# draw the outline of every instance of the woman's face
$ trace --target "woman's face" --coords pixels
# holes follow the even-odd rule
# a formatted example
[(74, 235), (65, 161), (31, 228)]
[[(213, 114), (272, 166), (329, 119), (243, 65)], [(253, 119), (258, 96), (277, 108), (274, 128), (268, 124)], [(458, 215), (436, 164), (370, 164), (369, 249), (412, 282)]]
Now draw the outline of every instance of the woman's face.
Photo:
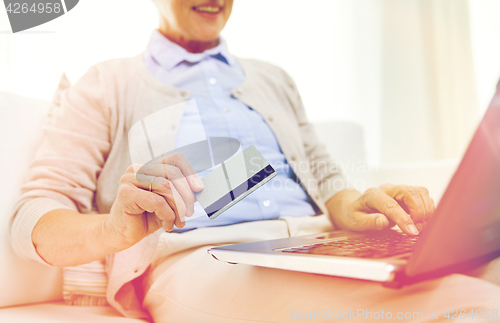
[(161, 18), (160, 21), (160, 31), (169, 38), (185, 42), (211, 42), (217, 39), (221, 30), (223, 29), (231, 13), (233, 0), (155, 0), (159, 9)]

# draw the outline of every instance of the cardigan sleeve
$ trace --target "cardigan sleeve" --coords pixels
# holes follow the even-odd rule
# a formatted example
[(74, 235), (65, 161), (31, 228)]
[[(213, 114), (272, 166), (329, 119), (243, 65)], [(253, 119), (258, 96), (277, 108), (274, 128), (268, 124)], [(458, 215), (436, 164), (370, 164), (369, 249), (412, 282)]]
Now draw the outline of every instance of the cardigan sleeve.
[(97, 179), (110, 149), (109, 109), (104, 101), (105, 87), (97, 68), (93, 67), (71, 88), (69, 82), (63, 77), (52, 101), (46, 121), (43, 127), (43, 138), (29, 167), (26, 183), (21, 187), (21, 194), (13, 210), (13, 219), (11, 223), (10, 237), (13, 248), (19, 256), (45, 263), (37, 253), (31, 238), (33, 229), (38, 221), (44, 214), (57, 209), (69, 209), (88, 214), (92, 208)]

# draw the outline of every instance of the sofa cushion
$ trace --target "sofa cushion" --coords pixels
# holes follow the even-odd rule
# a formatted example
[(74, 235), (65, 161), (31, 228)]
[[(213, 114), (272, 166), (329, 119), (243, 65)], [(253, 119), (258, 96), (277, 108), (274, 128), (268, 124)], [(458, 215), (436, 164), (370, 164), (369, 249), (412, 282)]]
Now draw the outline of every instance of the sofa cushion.
[(0, 120), (0, 175), (3, 184), (0, 196), (0, 286), (2, 286), (0, 296), (0, 307), (22, 304), (56, 300), (62, 298), (62, 270), (43, 265), (31, 260), (22, 259), (15, 255), (10, 245), (8, 237), (12, 208), (19, 194), (20, 187), (24, 180), (30, 162), (34, 155), (35, 150), (41, 139), (39, 135), (44, 118), (49, 107), (49, 103), (8, 93), (0, 93), (0, 110), (2, 114)]
[(55, 302), (53, 303), (48, 303), (14, 307), (0, 309), (0, 322), (33, 323), (31, 322), (44, 323), (65, 323), (70, 322), (75, 323), (82, 322), (86, 323), (90, 322), (95, 323), (133, 323), (148, 322), (143, 320), (128, 318), (123, 317), (115, 310), (109, 306), (100, 307), (90, 306), (91, 307), (69, 306), (62, 302)]

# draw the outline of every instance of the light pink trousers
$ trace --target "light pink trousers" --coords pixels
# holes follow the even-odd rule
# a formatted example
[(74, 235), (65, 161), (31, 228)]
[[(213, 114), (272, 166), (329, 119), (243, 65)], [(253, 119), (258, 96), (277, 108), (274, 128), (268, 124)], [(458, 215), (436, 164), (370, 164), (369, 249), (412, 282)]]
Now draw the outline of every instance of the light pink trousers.
[(500, 322), (500, 287), (498, 283), (500, 275), (500, 261), (495, 260), (477, 272), (483, 279), (457, 274), (408, 286), (398, 290), (385, 288), (379, 283), (251, 266), (247, 265), (233, 265), (218, 261), (207, 253), (208, 248), (215, 245), (246, 242), (322, 232), (332, 228), (326, 216), (308, 218), (284, 218), (277, 220), (251, 222), (221, 227), (205, 228), (179, 234), (163, 233), (153, 264), (142, 281), (145, 295), (143, 304), (156, 322), (208, 323), (243, 322), (282, 322), (352, 320), (364, 321), (390, 319), (397, 321), (431, 322)]

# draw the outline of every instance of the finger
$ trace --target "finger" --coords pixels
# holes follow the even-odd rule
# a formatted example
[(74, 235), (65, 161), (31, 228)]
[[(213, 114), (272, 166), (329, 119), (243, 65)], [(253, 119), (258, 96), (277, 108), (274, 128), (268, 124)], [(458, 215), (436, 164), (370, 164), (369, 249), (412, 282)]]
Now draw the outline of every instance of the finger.
[[(153, 231), (150, 233), (152, 233), (159, 229), (163, 227), (166, 231), (168, 231), (167, 230), (163, 224), (163, 221), (154, 213), (145, 212), (144, 215), (146, 218), (148, 229), (148, 230)], [(172, 226), (173, 228), (173, 223)], [(171, 228), (170, 231), (172, 230)]]
[(187, 208), (181, 196), (175, 187), (173, 185), (172, 190), (174, 203), (176, 204), (175, 210), (177, 215), (175, 221), (175, 225), (179, 228), (180, 228), (184, 227)]
[(129, 173), (134, 174), (138, 172), (144, 165), (142, 164), (132, 164), (127, 168), (125, 173), (127, 174)]
[(430, 216), (425, 219), (422, 225), (422, 230), (424, 230), (427, 226), (429, 222), (429, 221), (434, 213), (436, 209), (434, 200), (431, 197), (430, 200), (430, 205), (432, 212)]
[[(185, 223), (185, 218), (188, 211), (190, 217), (194, 212), (194, 196), (183, 176), (180, 175), (180, 170), (173, 174), (172, 169), (178, 169), (172, 166), (157, 164), (156, 167), (151, 167), (147, 169), (161, 177), (153, 176), (142, 174), (142, 181), (139, 181), (130, 171), (123, 175), (119, 182), (124, 183), (128, 183), (147, 192), (151, 188), (151, 193), (162, 197), (170, 208), (175, 218), (171, 221), (163, 221), (162, 225), (167, 231), (171, 231), (173, 228), (173, 223), (180, 228), (184, 227)], [(165, 169), (163, 166), (171, 167), (171, 177), (177, 178), (177, 184), (181, 186), (184, 192), (185, 197), (183, 198), (172, 182), (164, 178), (163, 179)], [(159, 173), (158, 169), (164, 169)]]
[(166, 172), (162, 165), (168, 165), (173, 166), (178, 168), (186, 179), (189, 185), (193, 191), (198, 192), (203, 189), (203, 183), (189, 161), (183, 154), (178, 152), (165, 156), (158, 160), (150, 164), (145, 165), (141, 168), (137, 174), (139, 182), (146, 182), (140, 177), (143, 175), (149, 175), (167, 177)]
[(389, 226), (389, 221), (386, 216), (380, 213), (374, 213), (354, 212), (353, 217), (352, 225), (349, 229), (357, 231), (378, 230), (383, 230)]
[(430, 197), (429, 192), (426, 188), (422, 187), (419, 187), (420, 193), (423, 203), (425, 207), (426, 213), (424, 217), (423, 222), (428, 220), (431, 217), (435, 210), (434, 202), (432, 198)]
[(174, 223), (172, 222), (165, 221), (161, 221), (162, 226), (167, 232), (171, 232), (172, 231), (174, 227)]
[[(127, 169), (127, 172), (123, 175), (121, 176), (120, 181), (120, 185), (125, 184), (132, 184), (132, 182), (136, 179), (134, 174), (129, 172)], [(134, 186), (136, 186), (135, 184)]]
[(165, 198), (166, 201), (175, 213), (178, 220), (177, 222), (182, 228), (184, 225), (180, 223), (185, 223), (185, 217), (188, 211), (191, 213), (187, 216), (191, 216), (194, 212), (194, 195), (186, 182), (183, 188), (185, 197), (189, 204), (186, 203), (174, 184), (169, 180), (161, 177), (145, 175), (143, 179), (151, 177), (150, 184), (146, 184), (136, 179), (135, 177), (130, 179), (130, 182), (140, 188), (147, 191), (151, 188), (151, 192), (159, 195)]
[(163, 196), (175, 214), (175, 225), (180, 228), (184, 227), (185, 223), (185, 219), (187, 208), (182, 198), (176, 188), (171, 181), (162, 178), (159, 179), (167, 182), (161, 186), (163, 187), (162, 191), (156, 193)]
[(193, 191), (197, 192), (203, 190), (203, 183), (189, 161), (182, 153), (177, 152), (164, 157), (162, 159), (163, 164), (171, 165), (179, 168), (182, 173), (187, 180)]
[(417, 222), (422, 222), (426, 215), (426, 211), (424, 203), (421, 197), (420, 191), (418, 187), (411, 186), (405, 185), (396, 185), (388, 192), (387, 192), (389, 196), (394, 198), (397, 201), (404, 204), (407, 208), (413, 220)]
[[(194, 215), (194, 195), (186, 183), (185, 193), (188, 197), (189, 205), (186, 204), (173, 183), (165, 178), (153, 176), (144, 175), (142, 179), (150, 178), (149, 184), (146, 184), (141, 181), (138, 181), (134, 175), (130, 174), (126, 174), (121, 178), (121, 182), (126, 182), (148, 192), (151, 187), (151, 192), (164, 198), (166, 202), (174, 212), (176, 220), (175, 223), (180, 228), (184, 227), (185, 223), (185, 218), (188, 212), (190, 212), (188, 216)], [(189, 195), (191, 195), (190, 200)]]
[(167, 180), (173, 184), (182, 198), (187, 209), (186, 217), (192, 216), (194, 213), (194, 204), (196, 200), (192, 190), (183, 174), (181, 172), (179, 168), (169, 165), (155, 164), (157, 165), (152, 165), (146, 169), (147, 175), (145, 174), (140, 176), (140, 180), (132, 181), (140, 187), (148, 190), (151, 186), (152, 191), (159, 194), (167, 194), (169, 189), (167, 184)]
[[(144, 166), (136, 175), (138, 183), (141, 183), (140, 187), (148, 190), (153, 180), (156, 184), (159, 181), (153, 177), (166, 178), (172, 182), (173, 182), (176, 188), (181, 195), (188, 210), (187, 216), (192, 216), (194, 213), (194, 204), (196, 199), (193, 193), (193, 187), (189, 183), (187, 178), (180, 168), (167, 164), (159, 163), (155, 163)], [(152, 188), (162, 190), (158, 188), (152, 184)]]
[[(157, 194), (140, 189), (129, 183), (120, 186), (119, 196), (125, 197), (120, 199), (124, 212), (129, 215), (141, 215), (145, 212), (155, 214), (160, 220), (174, 224), (175, 218), (175, 214), (174, 212), (163, 197)], [(148, 225), (153, 223), (148, 217)], [(147, 229), (151, 234), (151, 227)]]
[(191, 217), (194, 213), (194, 209), (195, 197), (192, 190), (183, 174), (182, 173), (179, 168), (173, 166), (165, 165), (165, 170), (167, 174), (167, 178), (173, 183), (177, 191), (180, 195), (186, 207), (186, 216)]
[(401, 229), (405, 233), (413, 235), (417, 235), (418, 231), (413, 222), (411, 218), (395, 200), (382, 191), (377, 189), (373, 189), (366, 192), (361, 197), (361, 201), (367, 209), (374, 209), (383, 214), (387, 217), (395, 222)]

